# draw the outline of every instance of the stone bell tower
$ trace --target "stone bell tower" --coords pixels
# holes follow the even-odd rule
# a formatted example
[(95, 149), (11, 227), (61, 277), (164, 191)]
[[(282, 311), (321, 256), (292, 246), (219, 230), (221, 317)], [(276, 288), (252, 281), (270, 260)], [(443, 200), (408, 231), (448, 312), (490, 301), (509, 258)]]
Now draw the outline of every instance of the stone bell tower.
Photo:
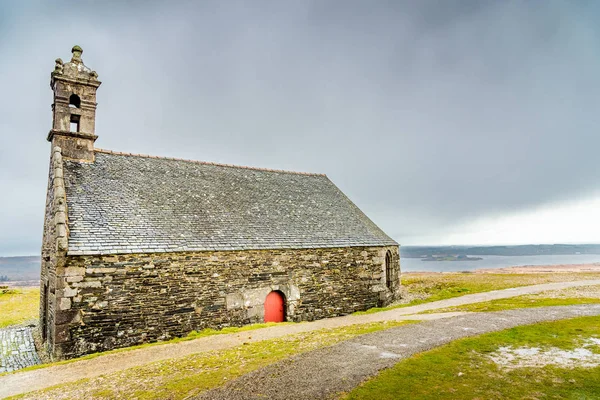
[(62, 156), (67, 159), (90, 162), (94, 162), (94, 143), (97, 138), (95, 134), (96, 92), (101, 83), (96, 72), (85, 66), (81, 58), (83, 50), (77, 45), (72, 48), (72, 57), (69, 63), (64, 63), (60, 58), (56, 60), (55, 68), (51, 75), (50, 85), (54, 93), (54, 100), (52, 105), (53, 119), (53, 125), (46, 139), (51, 142), (53, 150), (58, 145), (62, 150)]

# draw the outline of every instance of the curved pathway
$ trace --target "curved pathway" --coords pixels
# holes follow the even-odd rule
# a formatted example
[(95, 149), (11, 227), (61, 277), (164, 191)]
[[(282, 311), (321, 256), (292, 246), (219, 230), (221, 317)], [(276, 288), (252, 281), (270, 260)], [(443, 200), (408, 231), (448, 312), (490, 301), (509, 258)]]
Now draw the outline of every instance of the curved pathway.
[(0, 377), (0, 399), (6, 397), (46, 388), (56, 385), (99, 376), (158, 361), (182, 357), (198, 353), (232, 348), (243, 344), (277, 338), (287, 335), (323, 329), (390, 320), (431, 320), (456, 316), (466, 313), (454, 313), (411, 315), (421, 312), (449, 307), (548, 291), (583, 286), (600, 285), (600, 280), (584, 280), (580, 281), (549, 283), (473, 294), (414, 306), (400, 308), (364, 315), (351, 315), (303, 323), (282, 325), (238, 333), (217, 335), (182, 342), (152, 346), (134, 350), (104, 355), (91, 359), (29, 371), (17, 372)]
[(443, 345), (457, 339), (544, 321), (551, 321), (582, 316), (600, 316), (600, 304), (589, 305), (549, 307), (511, 310), (491, 313), (477, 313), (394, 328), (360, 336), (332, 346), (297, 355), (247, 374), (223, 386), (203, 393), (194, 399), (227, 400), (270, 399), (274, 400), (315, 399), (331, 398), (353, 389), (365, 380), (377, 374), (381, 369), (388, 368), (411, 355)]

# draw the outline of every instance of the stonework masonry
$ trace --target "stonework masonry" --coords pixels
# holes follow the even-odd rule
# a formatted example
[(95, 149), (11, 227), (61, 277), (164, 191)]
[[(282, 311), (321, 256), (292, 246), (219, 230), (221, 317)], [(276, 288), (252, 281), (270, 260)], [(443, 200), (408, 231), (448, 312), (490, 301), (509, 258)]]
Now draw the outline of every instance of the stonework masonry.
[(97, 73), (82, 63), (82, 48), (74, 45), (69, 63), (57, 58), (50, 82), (54, 94), (52, 127), (46, 139), (52, 143), (42, 246), (40, 301), (40, 333), (48, 354), (55, 359), (71, 358), (91, 353), (184, 336), (191, 331), (264, 322), (265, 297), (275, 290), (283, 298), (284, 310), (276, 303), (277, 320), (306, 321), (343, 315), (377, 306), (385, 306), (400, 297), (399, 245), (371, 220), (324, 174), (308, 174), (95, 150), (96, 92), (100, 85)]
[[(286, 307), (286, 321), (307, 321), (346, 314), (388, 304), (399, 297), (399, 255), (397, 246), (385, 247), (350, 247), (344, 248), (185, 252), (152, 254), (69, 256), (64, 266), (57, 268), (56, 277), (55, 338), (50, 342), (50, 351), (57, 358), (69, 358), (95, 352), (183, 336), (194, 330), (244, 325), (263, 321), (265, 296), (274, 289), (284, 295)], [(385, 254), (390, 251), (394, 273), (390, 288), (385, 281)]]
[(96, 92), (101, 83), (98, 79), (98, 74), (84, 65), (81, 56), (83, 50), (78, 46), (74, 46), (72, 50), (73, 55), (70, 62), (64, 63), (60, 58), (55, 61), (55, 68), (51, 75), (51, 87), (54, 93), (54, 101), (52, 105), (53, 117), (53, 125), (46, 139), (51, 142), (53, 147), (57, 146), (62, 148), (64, 158), (88, 162), (94, 162), (94, 143), (97, 138), (95, 134)]
[(56, 300), (56, 271), (64, 267), (68, 244), (68, 234), (66, 200), (63, 173), (63, 162), (60, 148), (55, 146), (52, 150), (49, 172), (42, 250), (41, 267), (40, 308), (40, 329), (43, 339), (51, 343), (54, 339), (54, 323)]

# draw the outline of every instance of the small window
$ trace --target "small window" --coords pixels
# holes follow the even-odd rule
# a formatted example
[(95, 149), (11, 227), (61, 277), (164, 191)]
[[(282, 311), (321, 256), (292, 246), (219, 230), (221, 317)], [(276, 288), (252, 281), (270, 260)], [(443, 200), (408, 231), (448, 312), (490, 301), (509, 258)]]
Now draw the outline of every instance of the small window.
[(81, 102), (80, 98), (78, 95), (74, 94), (72, 94), (69, 99), (69, 107), (74, 108), (80, 108)]
[(392, 263), (391, 257), (391, 253), (389, 250), (386, 254), (385, 259), (386, 281), (386, 286), (391, 289), (393, 287), (393, 283), (394, 277)]
[(70, 124), (70, 132), (80, 132), (80, 116), (76, 115), (71, 115)]

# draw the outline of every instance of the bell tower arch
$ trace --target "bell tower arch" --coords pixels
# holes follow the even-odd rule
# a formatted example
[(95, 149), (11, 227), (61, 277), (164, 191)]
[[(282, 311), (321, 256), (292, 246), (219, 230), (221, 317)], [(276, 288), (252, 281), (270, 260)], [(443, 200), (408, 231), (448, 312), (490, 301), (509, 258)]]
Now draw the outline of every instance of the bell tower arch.
[(95, 134), (96, 100), (96, 92), (101, 83), (96, 72), (85, 66), (81, 58), (83, 50), (77, 45), (72, 48), (72, 59), (66, 64), (59, 57), (55, 62), (55, 68), (51, 75), (50, 85), (54, 93), (52, 108), (53, 120), (52, 127), (46, 139), (52, 143), (52, 148), (59, 146), (62, 150), (63, 158), (89, 162), (94, 162), (94, 143), (97, 138)]

